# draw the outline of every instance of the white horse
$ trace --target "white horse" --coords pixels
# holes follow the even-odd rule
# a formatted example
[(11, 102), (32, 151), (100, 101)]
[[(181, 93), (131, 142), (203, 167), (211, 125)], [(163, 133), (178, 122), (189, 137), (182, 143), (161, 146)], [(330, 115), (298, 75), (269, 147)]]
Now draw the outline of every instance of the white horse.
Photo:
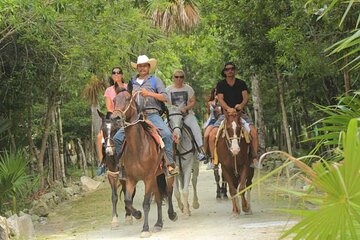
[(199, 162), (196, 158), (196, 147), (193, 136), (189, 127), (185, 125), (183, 119), (183, 115), (179, 109), (179, 107), (173, 106), (169, 106), (169, 121), (168, 123), (174, 134), (176, 139), (175, 142), (175, 150), (174, 157), (176, 162), (180, 169), (179, 175), (175, 176), (174, 187), (174, 194), (177, 200), (179, 209), (183, 212), (184, 216), (187, 217), (191, 215), (191, 213), (188, 201), (189, 197), (189, 188), (190, 180), (192, 181), (193, 191), (193, 201), (192, 206), (194, 209), (198, 209), (200, 205), (198, 201), (197, 191), (196, 187), (197, 183), (197, 179), (199, 174)]

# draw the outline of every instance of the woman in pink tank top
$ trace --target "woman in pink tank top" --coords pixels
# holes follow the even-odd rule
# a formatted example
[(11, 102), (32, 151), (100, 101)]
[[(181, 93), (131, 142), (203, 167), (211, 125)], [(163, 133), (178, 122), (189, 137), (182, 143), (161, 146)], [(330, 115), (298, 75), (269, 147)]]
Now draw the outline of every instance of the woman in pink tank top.
[[(104, 94), (107, 112), (107, 117), (113, 113), (114, 109), (114, 104), (113, 99), (115, 98), (116, 94), (115, 87), (115, 83), (116, 83), (121, 87), (127, 87), (127, 84), (123, 82), (123, 72), (121, 68), (119, 67), (114, 67), (112, 70), (112, 74), (110, 78), (110, 86), (106, 89)], [(101, 130), (98, 134), (97, 139), (97, 151), (98, 157), (101, 165), (103, 157), (102, 150), (102, 143), (103, 135)]]

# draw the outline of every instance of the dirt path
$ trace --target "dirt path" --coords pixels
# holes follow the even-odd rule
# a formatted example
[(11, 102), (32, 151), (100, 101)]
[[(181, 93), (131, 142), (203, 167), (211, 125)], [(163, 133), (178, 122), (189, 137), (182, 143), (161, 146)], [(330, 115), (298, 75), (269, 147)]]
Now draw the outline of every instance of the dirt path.
[[(153, 233), (149, 239), (173, 240), (196, 239), (250, 239), (278, 239), (284, 229), (295, 222), (290, 217), (272, 209), (277, 208), (284, 208), (288, 206), (289, 202), (287, 198), (277, 196), (275, 200), (273, 187), (276, 179), (270, 179), (259, 188), (253, 189), (251, 202), (254, 215), (247, 215), (241, 214), (239, 218), (231, 218), (231, 200), (215, 200), (215, 183), (212, 171), (206, 171), (205, 166), (201, 166), (198, 182), (200, 209), (191, 209), (192, 215), (187, 219), (183, 217), (174, 199), (175, 210), (180, 218), (175, 222), (170, 221), (167, 216), (167, 206), (163, 206), (164, 226), (161, 232)], [(123, 201), (118, 202), (119, 219), (121, 226), (116, 230), (110, 230), (111, 210), (110, 188), (108, 183), (104, 182), (99, 190), (85, 194), (85, 196), (73, 201), (61, 204), (48, 218), (48, 223), (35, 225), (37, 239), (113, 239), (139, 239), (143, 221), (136, 221), (131, 225), (124, 225), (124, 206)], [(135, 207), (142, 210), (143, 184), (138, 185), (137, 195), (135, 197)], [(151, 229), (156, 221), (156, 203), (151, 204), (149, 224)], [(192, 191), (189, 199), (192, 201)]]

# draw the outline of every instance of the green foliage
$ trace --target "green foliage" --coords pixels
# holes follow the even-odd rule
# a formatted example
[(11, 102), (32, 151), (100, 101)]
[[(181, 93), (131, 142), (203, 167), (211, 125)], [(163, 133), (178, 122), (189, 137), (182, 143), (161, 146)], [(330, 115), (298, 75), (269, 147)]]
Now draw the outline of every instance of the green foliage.
[(4, 208), (5, 203), (8, 203), (11, 199), (12, 209), (15, 213), (17, 209), (17, 199), (24, 197), (28, 193), (30, 184), (32, 179), (31, 176), (26, 173), (27, 162), (25, 156), (23, 152), (19, 151), (20, 152), (7, 152), (3, 153), (0, 157), (0, 211), (6, 208)]
[[(350, 121), (352, 119), (360, 116), (360, 92), (356, 91), (350, 95), (343, 96), (338, 98), (338, 104), (329, 106), (323, 106), (316, 104), (317, 108), (326, 116), (319, 120), (314, 123), (311, 127), (313, 130), (311, 132), (312, 137), (306, 140), (309, 141), (316, 141), (317, 145), (310, 154), (318, 153), (322, 149), (322, 156), (329, 156), (328, 159), (339, 161), (343, 159), (343, 147), (341, 139), (341, 133), (345, 132)], [(327, 148), (329, 150), (323, 150)]]
[(355, 239), (359, 239), (360, 229), (360, 156), (360, 141), (359, 118), (350, 120), (346, 133), (342, 131), (342, 137), (344, 152), (344, 161), (340, 164), (330, 164), (325, 160), (320, 161), (313, 166), (314, 175), (310, 176), (314, 187), (321, 192), (320, 196), (310, 192), (304, 196), (304, 200), (311, 199), (311, 202), (318, 203), (319, 208), (316, 210), (288, 210), (287, 212), (293, 213), (303, 217), (303, 219), (293, 227), (284, 233), (283, 238), (290, 235), (295, 239)]

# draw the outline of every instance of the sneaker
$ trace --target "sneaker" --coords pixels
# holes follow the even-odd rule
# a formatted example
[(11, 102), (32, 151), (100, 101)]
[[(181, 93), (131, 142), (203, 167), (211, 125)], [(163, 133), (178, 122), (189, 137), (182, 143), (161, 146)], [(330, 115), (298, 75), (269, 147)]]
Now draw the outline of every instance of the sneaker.
[(207, 157), (203, 154), (201, 153), (202, 152), (198, 153), (197, 157), (199, 161), (203, 161), (207, 160)]
[(105, 173), (105, 164), (101, 164), (97, 169), (96, 171), (96, 175), (99, 176), (103, 176)]
[(207, 170), (213, 170), (215, 166), (212, 162), (208, 162), (206, 169)]

